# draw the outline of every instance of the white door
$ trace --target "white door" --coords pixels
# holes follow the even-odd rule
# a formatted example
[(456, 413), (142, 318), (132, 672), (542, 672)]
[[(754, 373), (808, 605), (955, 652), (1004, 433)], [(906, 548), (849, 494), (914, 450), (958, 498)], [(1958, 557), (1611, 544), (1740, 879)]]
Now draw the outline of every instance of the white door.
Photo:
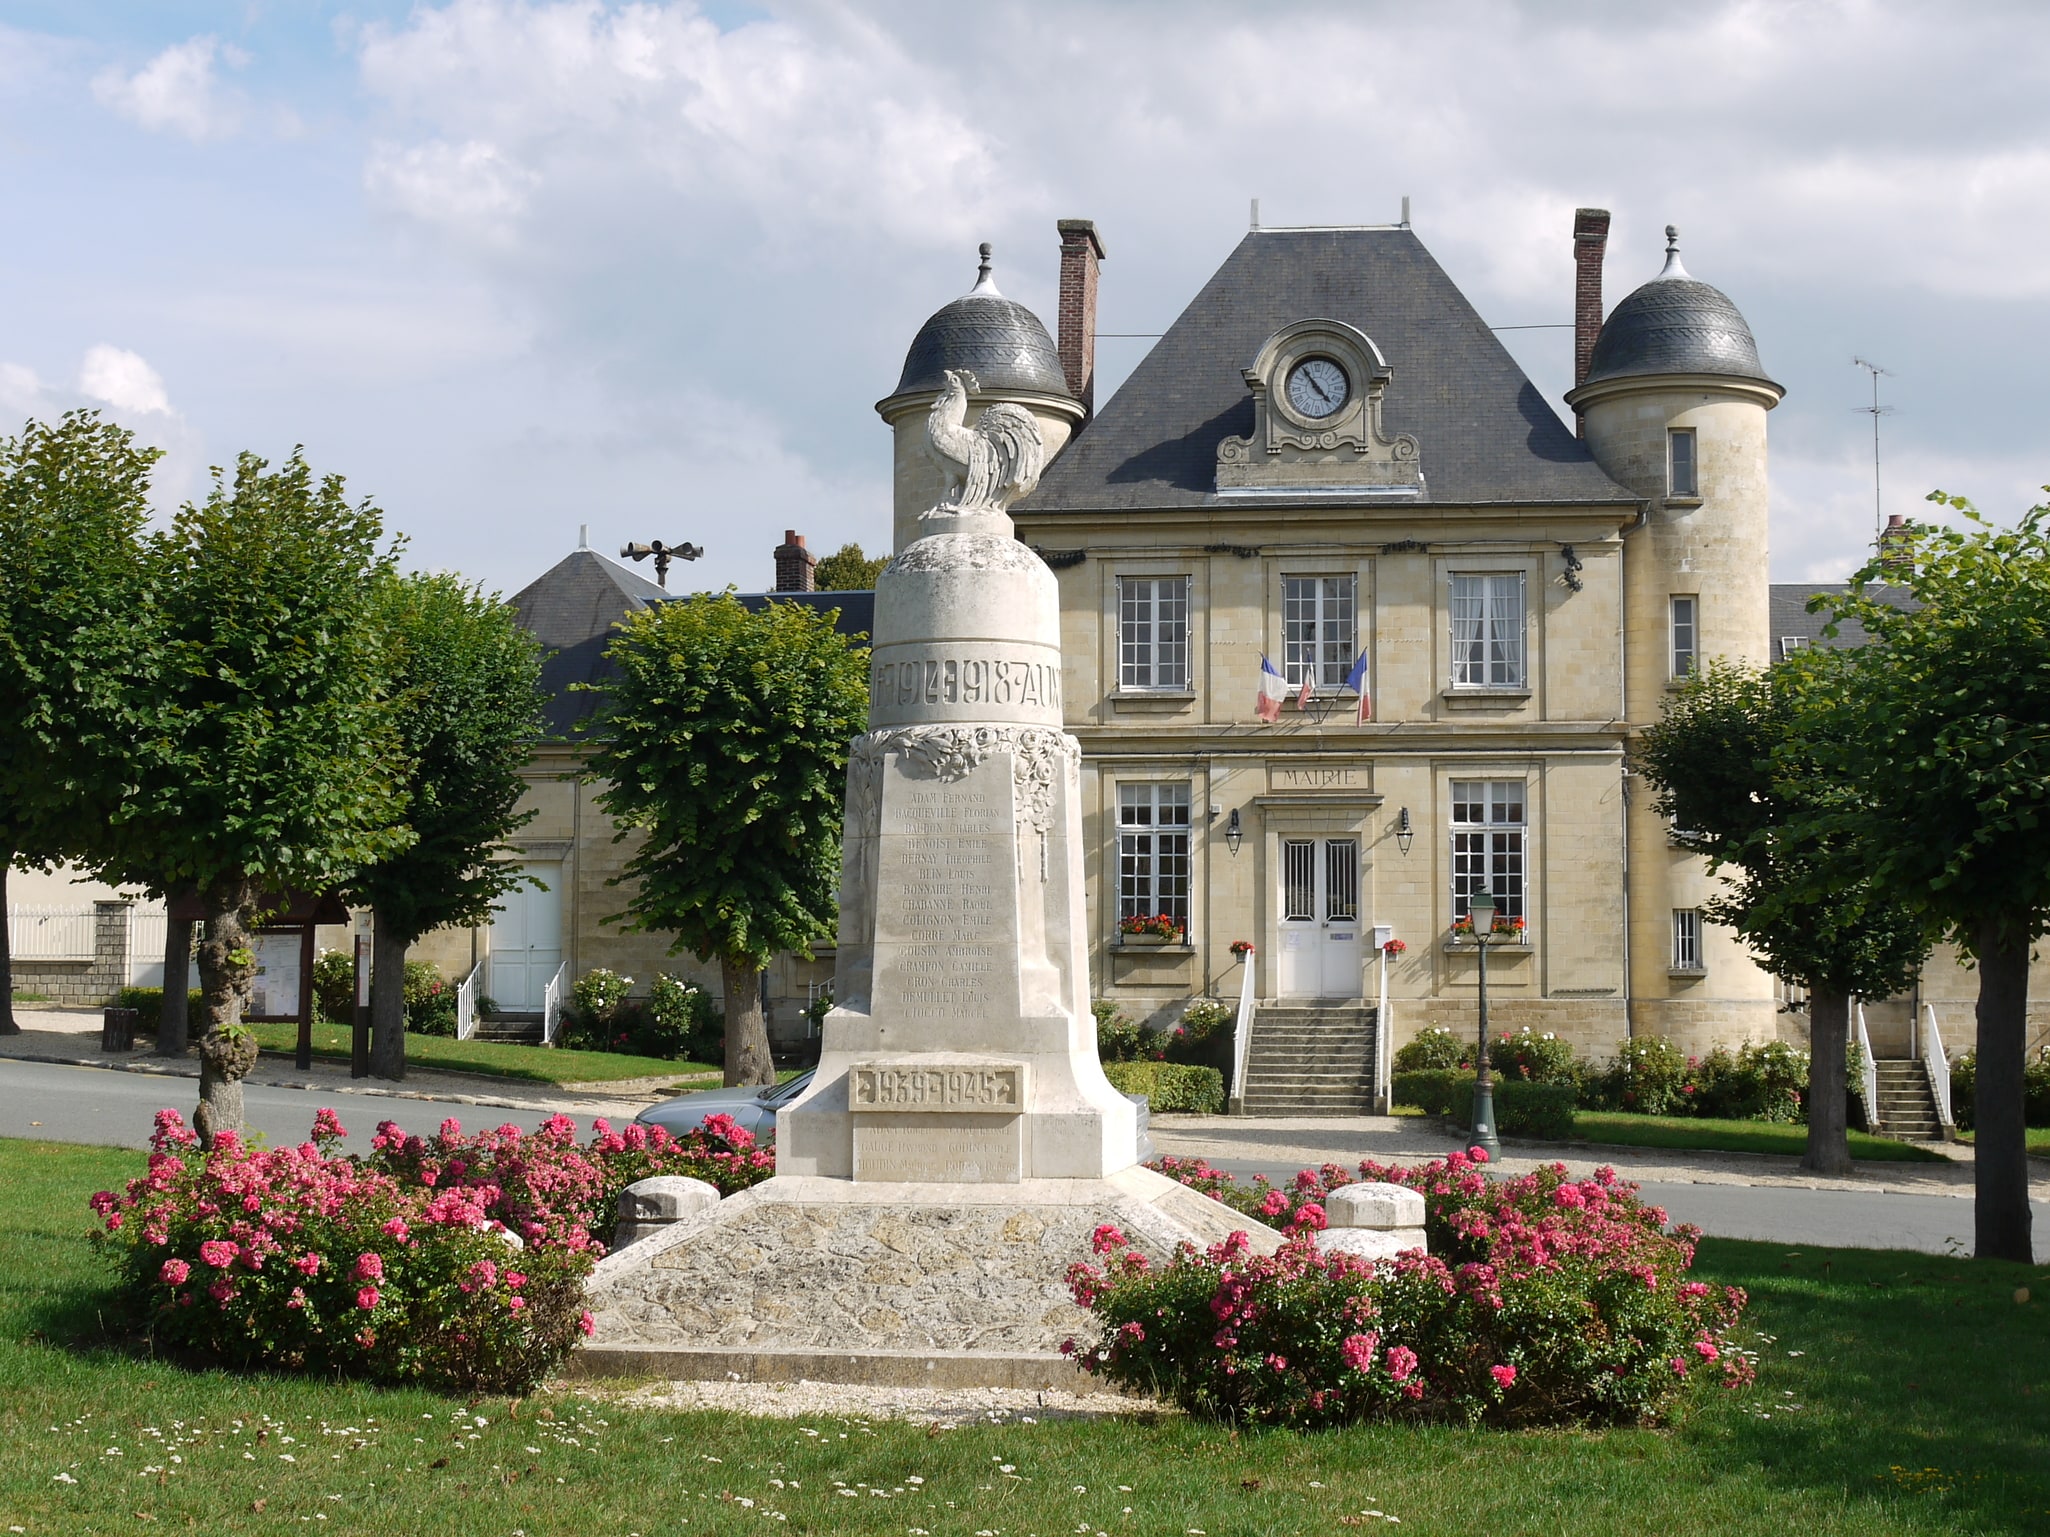
[(563, 865), (559, 862), (525, 864), (525, 873), (539, 879), (547, 889), (526, 885), (504, 895), (496, 906), (491, 924), (489, 966), (483, 990), (501, 1010), (520, 1013), (539, 1013), (543, 1007), (545, 988), (562, 963), (561, 900)]
[(1359, 907), (1359, 844), (1354, 837), (1285, 839), (1282, 843), (1282, 880), (1278, 996), (1327, 999), (1361, 998), (1361, 925)]

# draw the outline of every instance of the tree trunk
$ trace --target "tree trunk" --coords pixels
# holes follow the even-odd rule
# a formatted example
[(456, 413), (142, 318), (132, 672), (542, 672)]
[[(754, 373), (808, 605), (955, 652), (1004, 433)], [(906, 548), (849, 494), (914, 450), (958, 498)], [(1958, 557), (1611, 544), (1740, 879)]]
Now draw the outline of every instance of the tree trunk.
[(1977, 1066), (1975, 1078), (1975, 1257), (2004, 1259), (2026, 1264), (2033, 1262), (2025, 1115), (2026, 1006), (2030, 945), (2025, 938), (2008, 938), (1991, 920), (1983, 920), (1973, 936), (1981, 982), (1977, 1005)]
[(408, 940), (394, 931), (381, 914), (374, 914), (373, 969), (371, 988), (371, 1024), (370, 1071), (374, 1077), (401, 1081), (405, 1076), (405, 1029), (404, 974)]
[[(189, 1001), (193, 923), (170, 920), (167, 916), (163, 988), (155, 1051), (160, 1056), (184, 1057), (189, 1044)], [(174, 892), (166, 896), (166, 909), (183, 894)]]
[(721, 966), (725, 1016), (725, 1081), (726, 1086), (771, 1085), (776, 1081), (761, 998), (761, 970), (748, 960), (722, 957)]
[(202, 1061), (201, 1100), (193, 1119), (206, 1149), (221, 1131), (240, 1131), (243, 1126), (243, 1095), (240, 1081), (253, 1068), (256, 1058), (255, 1040), (240, 1027), (256, 965), (244, 916), (257, 895), (253, 882), (226, 881), (205, 892), (206, 921), (198, 955), (202, 1000), (202, 1026), (198, 1043)]
[(1801, 1167), (1819, 1173), (1844, 1176), (1852, 1171), (1848, 1140), (1847, 1067), (1847, 1037), (1850, 1015), (1850, 997), (1811, 984), (1809, 997), (1810, 1059), (1807, 1110), (1807, 1140)]
[(6, 886), (12, 858), (11, 851), (0, 849), (0, 1036), (20, 1034), (20, 1028), (13, 1015), (13, 982), (10, 925), (7, 919)]

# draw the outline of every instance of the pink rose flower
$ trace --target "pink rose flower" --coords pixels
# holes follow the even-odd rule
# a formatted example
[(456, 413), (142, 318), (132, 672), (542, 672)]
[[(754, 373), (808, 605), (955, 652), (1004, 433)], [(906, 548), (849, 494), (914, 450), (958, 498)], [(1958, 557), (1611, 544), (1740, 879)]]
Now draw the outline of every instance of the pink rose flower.
[(323, 1264), (323, 1258), (318, 1252), (308, 1252), (293, 1262), (294, 1266), (302, 1273), (308, 1276), (316, 1275)]
[(509, 1310), (516, 1312), (526, 1308), (526, 1300), (522, 1297), (515, 1295), (509, 1299), (508, 1304)]
[(1514, 1384), (1517, 1374), (1516, 1367), (1507, 1365), (1495, 1365), (1490, 1368), (1490, 1374), (1498, 1386), (1506, 1390)]
[(1379, 1342), (1378, 1333), (1351, 1334), (1341, 1342), (1341, 1354), (1347, 1367), (1364, 1375), (1371, 1368)]
[(385, 1235), (403, 1243), (408, 1240), (410, 1233), (409, 1226), (403, 1218), (395, 1217), (383, 1224), (381, 1230)]
[(356, 1303), (359, 1308), (365, 1310), (373, 1310), (378, 1306), (380, 1299), (380, 1294), (376, 1286), (365, 1286), (357, 1292)]
[(190, 1277), (190, 1267), (185, 1261), (175, 1258), (165, 1259), (160, 1270), (160, 1279), (163, 1283), (174, 1286), (181, 1285)]
[(207, 1240), (200, 1245), (200, 1258), (206, 1264), (215, 1268), (225, 1268), (232, 1264), (237, 1253), (236, 1246), (223, 1240)]
[(1127, 1239), (1118, 1227), (1113, 1224), (1106, 1223), (1097, 1227), (1092, 1236), (1092, 1245), (1095, 1253), (1102, 1254), (1125, 1246)]
[(1474, 1164), (1486, 1164), (1489, 1160), (1489, 1155), (1483, 1147), (1475, 1146), (1468, 1150), (1468, 1157)]
[(595, 1334), (595, 1321), (592, 1314), (588, 1310), (580, 1312), (578, 1323), (580, 1331), (587, 1336)]
[(382, 1279), (384, 1275), (384, 1265), (380, 1254), (373, 1252), (360, 1253), (352, 1274), (353, 1279), (375, 1282)]
[(1407, 1381), (1418, 1366), (1418, 1358), (1415, 1352), (1407, 1346), (1398, 1345), (1389, 1349), (1385, 1355), (1390, 1378), (1399, 1383)]

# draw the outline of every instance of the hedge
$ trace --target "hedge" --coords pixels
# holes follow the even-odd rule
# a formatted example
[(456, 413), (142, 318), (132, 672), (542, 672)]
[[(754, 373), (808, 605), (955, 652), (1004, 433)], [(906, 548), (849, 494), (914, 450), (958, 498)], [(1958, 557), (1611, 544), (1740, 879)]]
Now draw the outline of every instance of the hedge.
[[(1546, 1140), (1567, 1140), (1573, 1132), (1576, 1095), (1573, 1086), (1498, 1079), (1493, 1086), (1498, 1135)], [(1469, 1120), (1476, 1074), (1451, 1068), (1394, 1074), (1391, 1093), (1395, 1103), (1415, 1106), (1463, 1125)]]
[(1112, 1085), (1122, 1093), (1146, 1095), (1154, 1113), (1174, 1113), (1219, 1114), (1226, 1108), (1223, 1076), (1214, 1068), (1166, 1062), (1130, 1061), (1103, 1063), (1104, 1071)]

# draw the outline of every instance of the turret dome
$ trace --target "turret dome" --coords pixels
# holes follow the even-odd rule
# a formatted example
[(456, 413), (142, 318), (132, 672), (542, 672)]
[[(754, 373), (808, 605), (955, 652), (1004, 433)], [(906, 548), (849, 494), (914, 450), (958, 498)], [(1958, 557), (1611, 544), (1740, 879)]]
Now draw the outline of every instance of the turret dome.
[(925, 322), (911, 344), (893, 396), (943, 389), (946, 369), (973, 372), (981, 391), (1034, 393), (1072, 399), (1055, 344), (1043, 323), (1025, 306), (1000, 294), (993, 280), (990, 244), (980, 246), (981, 264), (974, 289), (942, 307)]
[(1604, 322), (1593, 349), (1588, 372), (1581, 388), (1609, 379), (1650, 375), (1699, 374), (1724, 375), (1774, 385), (1763, 370), (1751, 330), (1740, 311), (1722, 291), (1689, 275), (1680, 261), (1675, 228), (1667, 226), (1668, 248), (1665, 269), (1618, 304)]

